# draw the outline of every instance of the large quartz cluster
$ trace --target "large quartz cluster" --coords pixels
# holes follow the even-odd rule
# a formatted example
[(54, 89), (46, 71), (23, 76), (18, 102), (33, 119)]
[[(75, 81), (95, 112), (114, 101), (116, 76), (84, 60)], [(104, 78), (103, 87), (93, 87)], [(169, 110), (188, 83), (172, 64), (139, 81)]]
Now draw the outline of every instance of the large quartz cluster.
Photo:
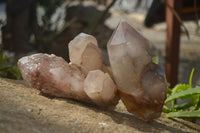
[(39, 90), (43, 93), (52, 96), (77, 99), (82, 101), (91, 102), (103, 107), (114, 108), (119, 99), (118, 94), (125, 105), (128, 111), (134, 114), (145, 121), (149, 121), (159, 117), (162, 111), (162, 107), (165, 99), (166, 99), (166, 85), (163, 74), (161, 72), (159, 67), (152, 62), (149, 45), (148, 41), (126, 22), (122, 21), (120, 23), (110, 39), (107, 46), (112, 72), (112, 79), (108, 72), (108, 71), (103, 64), (101, 51), (98, 47), (97, 41), (93, 36), (81, 33), (70, 42), (68, 46), (69, 48), (70, 63), (66, 62), (63, 58), (53, 55), (43, 54), (41, 53), (21, 58), (18, 62), (18, 65), (25, 81), (32, 87)]
[(119, 99), (117, 93), (117, 89), (115, 84), (108, 73), (104, 73), (102, 69), (103, 64), (102, 59), (101, 51), (98, 47), (97, 41), (93, 36), (82, 33), (80, 33), (77, 37), (69, 43), (69, 50), (71, 63), (66, 62), (63, 58), (53, 55), (43, 54), (41, 53), (28, 56), (22, 58), (18, 61), (18, 65), (22, 74), (24, 80), (32, 87), (39, 90), (46, 95), (59, 97), (70, 98), (88, 102), (92, 102), (98, 105), (103, 107), (107, 107), (111, 109), (117, 104)]
[(152, 58), (150, 54), (150, 50), (148, 41), (126, 22), (122, 21), (120, 23), (110, 39), (107, 46), (111, 67), (113, 71), (113, 75), (119, 91), (120, 97), (123, 102), (127, 108), (128, 111), (134, 114), (144, 120), (149, 121), (156, 118), (160, 116), (162, 109), (163, 104), (166, 97), (166, 84), (164, 80), (164, 76), (160, 73), (160, 69), (157, 65), (152, 62)]

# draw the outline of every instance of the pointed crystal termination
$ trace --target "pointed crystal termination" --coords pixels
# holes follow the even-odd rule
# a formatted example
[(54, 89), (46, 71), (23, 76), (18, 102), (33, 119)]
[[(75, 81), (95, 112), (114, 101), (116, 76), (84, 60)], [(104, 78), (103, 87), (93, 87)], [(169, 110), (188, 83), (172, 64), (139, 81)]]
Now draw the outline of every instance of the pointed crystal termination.
[(116, 86), (110, 76), (110, 75), (99, 70), (90, 71), (86, 77), (82, 72), (79, 67), (75, 65), (67, 63), (63, 58), (52, 55), (44, 54), (41, 53), (21, 58), (18, 62), (18, 65), (21, 72), (24, 80), (32, 87), (39, 90), (44, 94), (55, 97), (70, 98), (90, 103), (94, 103), (104, 108), (109, 109), (114, 109), (114, 108), (118, 102), (119, 98), (117, 91)]
[(18, 61), (18, 65), (22, 74), (24, 80), (32, 87), (39, 90), (44, 94), (51, 96), (69, 98), (71, 98), (84, 101), (90, 101), (89, 97), (86, 94), (83, 87), (84, 87), (84, 83), (85, 77), (77, 67), (73, 65), (69, 65), (63, 58), (52, 55), (43, 54), (39, 53), (41, 54), (36, 54), (29, 56), (24, 57), (22, 58)]
[(140, 118), (146, 121), (150, 121), (160, 116), (162, 109), (163, 104), (167, 94), (166, 89), (167, 86), (164, 79), (163, 75), (159, 75), (158, 66), (152, 62), (152, 58), (150, 52), (149, 44), (147, 40), (126, 22), (122, 20), (119, 24), (117, 28), (110, 39), (107, 46), (111, 67), (113, 71), (113, 75), (119, 91), (120, 97), (125, 105), (128, 111), (134, 114)]
[(81, 70), (86, 76), (86, 78), (84, 82), (84, 90), (89, 98), (95, 103), (100, 106), (109, 109), (114, 109), (114, 108), (118, 102), (119, 98), (115, 84), (108, 73), (104, 73), (104, 72), (108, 72), (106, 67), (104, 66), (103, 65), (102, 56), (100, 48), (98, 48), (97, 40), (93, 36), (83, 33), (81, 33), (73, 39), (69, 44), (69, 52), (71, 63), (81, 68)]
[(89, 72), (84, 82), (84, 89), (86, 93), (92, 100), (94, 102), (98, 105), (103, 106), (101, 107), (106, 107), (110, 109), (114, 109), (114, 108), (118, 102), (119, 98), (117, 94), (117, 88), (115, 84), (108, 73), (105, 73), (100, 70), (94, 70)]
[(81, 33), (75, 37), (69, 44), (68, 46), (69, 48), (69, 54), (71, 63), (81, 68), (82, 71), (86, 76), (88, 72), (92, 70), (102, 69), (103, 64), (101, 51), (98, 47), (97, 41), (93, 36), (83, 33)]

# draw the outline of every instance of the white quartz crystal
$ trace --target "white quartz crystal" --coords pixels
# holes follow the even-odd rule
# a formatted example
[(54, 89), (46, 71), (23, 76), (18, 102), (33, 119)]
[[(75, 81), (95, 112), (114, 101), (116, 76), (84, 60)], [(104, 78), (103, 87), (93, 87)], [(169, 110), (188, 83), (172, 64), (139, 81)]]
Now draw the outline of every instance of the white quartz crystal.
[(81, 33), (78, 35), (71, 41), (70, 42), (68, 46), (69, 48), (69, 54), (71, 63), (81, 68), (82, 72), (87, 75), (88, 72), (92, 70), (101, 69), (102, 69), (103, 63), (102, 59), (102, 55), (101, 51), (98, 47), (97, 41), (93, 36), (83, 33)]
[(108, 73), (105, 73), (100, 70), (94, 70), (89, 72), (84, 82), (84, 89), (86, 93), (92, 100), (94, 102), (99, 105), (104, 106), (112, 106), (117, 104), (118, 100), (116, 97), (117, 93), (117, 89), (115, 84)]
[(85, 77), (77, 67), (72, 65), (69, 65), (63, 58), (52, 55), (43, 54), (39, 53), (41, 54), (30, 55), (32, 56), (27, 56), (22, 58), (18, 61), (18, 65), (22, 74), (24, 80), (32, 87), (39, 90), (43, 93), (52, 96), (70, 98), (87, 101), (89, 98), (84, 91), (83, 86), (84, 88), (84, 83)]
[(158, 71), (158, 66), (152, 62), (152, 58), (150, 52), (149, 44), (148, 41), (126, 22), (122, 21), (114, 32), (108, 43), (107, 47), (111, 66), (113, 73), (114, 78), (120, 93), (120, 97), (127, 108), (129, 112), (133, 113), (144, 120), (147, 121), (151, 120), (160, 116), (162, 109), (163, 104), (166, 97), (166, 84), (163, 76)]

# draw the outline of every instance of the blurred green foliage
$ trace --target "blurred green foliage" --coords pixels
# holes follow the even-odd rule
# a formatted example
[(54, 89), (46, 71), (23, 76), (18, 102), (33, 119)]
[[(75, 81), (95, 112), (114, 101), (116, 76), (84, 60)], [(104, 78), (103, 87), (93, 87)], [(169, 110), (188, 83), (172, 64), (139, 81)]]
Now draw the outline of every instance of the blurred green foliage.
[[(193, 69), (190, 76), (189, 83), (190, 84), (178, 84), (172, 89), (168, 88), (168, 95), (166, 101), (165, 100), (165, 106), (163, 108), (163, 112), (168, 114), (167, 115), (167, 116), (172, 118), (176, 117), (183, 118), (200, 118), (200, 86), (192, 87), (192, 81), (194, 70), (195, 69)], [(181, 104), (176, 104), (176, 100), (178, 99), (187, 100), (187, 101)], [(170, 104), (172, 105), (168, 106), (166, 104), (170, 102), (172, 103)]]
[(17, 66), (13, 65), (10, 63), (10, 59), (9, 57), (5, 57), (4, 55), (0, 53), (0, 77), (14, 79), (22, 79), (22, 78), (19, 68)]

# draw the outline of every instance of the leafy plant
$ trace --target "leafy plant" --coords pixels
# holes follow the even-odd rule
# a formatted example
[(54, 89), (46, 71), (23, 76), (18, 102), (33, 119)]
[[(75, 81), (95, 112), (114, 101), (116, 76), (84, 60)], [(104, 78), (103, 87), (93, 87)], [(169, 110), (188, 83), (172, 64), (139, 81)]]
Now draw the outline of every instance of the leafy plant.
[(19, 68), (17, 66), (13, 65), (10, 63), (10, 59), (9, 57), (5, 57), (4, 55), (0, 53), (0, 77), (15, 79), (22, 79), (22, 78)]
[[(167, 117), (171, 117), (190, 118), (200, 118), (200, 86), (192, 87), (192, 81), (194, 70), (193, 68), (192, 71), (190, 75), (189, 84), (178, 84), (172, 89), (168, 88), (168, 97), (165, 102), (165, 106), (163, 108), (163, 112), (166, 113), (167, 113)], [(176, 100), (179, 99), (187, 99), (188, 101), (184, 103), (180, 104), (176, 104)], [(171, 102), (171, 106), (167, 106), (166, 104), (168, 103)]]

